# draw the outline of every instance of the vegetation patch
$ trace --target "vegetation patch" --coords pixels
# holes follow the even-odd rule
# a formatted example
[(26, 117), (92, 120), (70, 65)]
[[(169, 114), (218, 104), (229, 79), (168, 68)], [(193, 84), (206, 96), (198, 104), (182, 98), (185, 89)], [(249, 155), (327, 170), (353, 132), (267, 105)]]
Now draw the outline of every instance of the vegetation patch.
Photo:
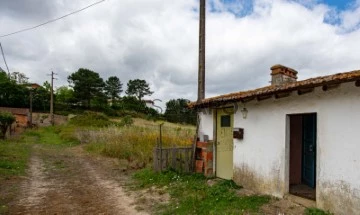
[(84, 114), (78, 115), (74, 117), (70, 120), (70, 124), (73, 125), (77, 126), (90, 127), (106, 127), (110, 125), (114, 124), (114, 123), (110, 121), (108, 117), (103, 114), (94, 112), (85, 112)]
[(71, 126), (53, 126), (49, 127), (45, 127), (34, 130), (29, 130), (24, 133), (24, 138), (23, 136), (22, 141), (33, 144), (57, 145), (62, 146), (68, 146), (77, 145), (79, 142), (74, 135), (75, 129), (75, 127)]
[(168, 171), (161, 173), (156, 173), (149, 169), (144, 169), (137, 172), (134, 177), (138, 182), (138, 188), (148, 188), (154, 186), (163, 188), (171, 195), (171, 202), (167, 205), (162, 205), (158, 207), (158, 213), (165, 214), (246, 214), (250, 212), (258, 212), (261, 206), (269, 202), (271, 197), (267, 196), (247, 196), (241, 197), (237, 195), (235, 191), (240, 188), (234, 182), (225, 180), (219, 182), (211, 186), (207, 184), (207, 178), (199, 174), (180, 174), (173, 171)]
[(305, 211), (305, 215), (332, 215), (332, 213), (324, 211), (320, 209), (316, 208), (307, 208)]
[(11, 176), (23, 175), (25, 172), (27, 161), (29, 157), (30, 153), (30, 146), (27, 144), (22, 143), (14, 141), (0, 141), (0, 176), (1, 178), (5, 178)]
[[(81, 143), (87, 143), (86, 150), (108, 156), (122, 159), (126, 159), (131, 162), (136, 161), (139, 168), (145, 166), (152, 161), (154, 147), (157, 145), (159, 138), (159, 126), (153, 122), (143, 120), (142, 122), (150, 123), (143, 126), (139, 124), (138, 120), (130, 121), (125, 117), (120, 123), (127, 126), (111, 126), (106, 128), (98, 129), (79, 130), (76, 135)], [(193, 138), (195, 131), (194, 127), (186, 127), (172, 126), (172, 124), (166, 125), (163, 126), (162, 139), (163, 147), (182, 146), (187, 146), (192, 144)]]

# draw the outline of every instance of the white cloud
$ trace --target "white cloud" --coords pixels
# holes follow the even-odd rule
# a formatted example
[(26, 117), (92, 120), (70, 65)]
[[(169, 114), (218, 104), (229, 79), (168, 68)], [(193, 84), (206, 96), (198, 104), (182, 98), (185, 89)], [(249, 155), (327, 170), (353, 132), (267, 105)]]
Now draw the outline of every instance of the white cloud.
[[(195, 100), (197, 95), (198, 27), (197, 0), (121, 0), (123, 1), (109, 0), (86, 11), (38, 29), (1, 39), (7, 55), (7, 59), (11, 70), (24, 72), (34, 81), (41, 83), (50, 78), (45, 75), (52, 69), (59, 74), (56, 86), (67, 84), (67, 76), (81, 67), (89, 68), (99, 73), (105, 79), (112, 75), (118, 76), (126, 84), (127, 80), (137, 78), (146, 79), (155, 93), (152, 97), (161, 99), (165, 102), (169, 99), (182, 97)], [(220, 1), (214, 0), (218, 8), (217, 13), (207, 13), (207, 75), (207, 97), (225, 93), (267, 85), (271, 66), (278, 63), (290, 66), (299, 71), (300, 79), (356, 69), (360, 68), (358, 57), (360, 53), (360, 33), (358, 29), (360, 17), (360, 8), (358, 4), (346, 11), (331, 14), (332, 8), (311, 0), (299, 2), (280, 0), (255, 0), (252, 12), (243, 17), (237, 17)], [(91, 3), (87, 1), (58, 0), (40, 9), (44, 10), (48, 7), (54, 8), (52, 17), (47, 13), (32, 14), (30, 9), (17, 13), (0, 13), (0, 35), (28, 26), (32, 16), (38, 22), (40, 16), (46, 19), (58, 16)], [(332, 25), (323, 22), (326, 17), (340, 19), (340, 23)], [(237, 5), (236, 10), (241, 10), (243, 5)]]

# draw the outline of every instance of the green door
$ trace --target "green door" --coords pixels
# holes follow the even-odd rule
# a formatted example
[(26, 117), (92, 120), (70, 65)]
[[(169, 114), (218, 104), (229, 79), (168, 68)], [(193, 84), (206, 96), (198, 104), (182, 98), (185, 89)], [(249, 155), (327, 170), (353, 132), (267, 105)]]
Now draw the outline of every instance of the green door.
[(307, 115), (303, 115), (303, 165), (302, 178), (304, 183), (313, 188), (315, 188), (316, 182), (316, 127), (316, 114), (305, 114)]
[(219, 109), (217, 112), (217, 123), (216, 132), (217, 136), (216, 137), (217, 141), (216, 148), (216, 175), (217, 177), (230, 180), (233, 176), (233, 120), (233, 116), (232, 109), (226, 110), (228, 109)]

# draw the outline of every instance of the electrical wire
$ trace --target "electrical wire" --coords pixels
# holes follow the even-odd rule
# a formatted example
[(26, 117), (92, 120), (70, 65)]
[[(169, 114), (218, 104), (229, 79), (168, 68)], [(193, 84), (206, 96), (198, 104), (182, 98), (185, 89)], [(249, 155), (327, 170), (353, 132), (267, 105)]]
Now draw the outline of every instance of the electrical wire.
[(1, 38), (16, 34), (31, 30), (42, 26), (59, 20), (67, 17), (74, 14), (78, 13), (91, 7), (101, 3), (107, 0), (102, 0), (97, 2), (96, 2), (83, 8), (70, 13), (60, 17), (53, 19), (37, 25), (32, 27), (27, 28), (10, 33), (2, 35), (0, 37)]
[(10, 73), (6, 60), (4, 52), (0, 41), (0, 47), (4, 62), (6, 66), (8, 72), (8, 76), (10, 77)]

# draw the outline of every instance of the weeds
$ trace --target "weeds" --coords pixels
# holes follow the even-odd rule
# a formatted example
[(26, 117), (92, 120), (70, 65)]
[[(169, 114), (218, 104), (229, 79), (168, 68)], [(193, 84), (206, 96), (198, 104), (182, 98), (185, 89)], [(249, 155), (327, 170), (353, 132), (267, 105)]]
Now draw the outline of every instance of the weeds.
[(160, 173), (155, 173), (149, 169), (144, 169), (137, 172), (133, 177), (139, 182), (138, 187), (145, 188), (154, 186), (161, 187), (167, 190), (172, 198), (168, 205), (159, 206), (159, 213), (164, 214), (244, 214), (250, 212), (257, 212), (262, 205), (267, 203), (270, 201), (270, 197), (266, 196), (252, 196), (240, 197), (236, 195), (235, 191), (240, 188), (231, 181), (221, 181), (212, 186), (207, 185), (207, 179), (202, 175), (179, 174), (175, 172), (171, 171)]
[(8, 141), (0, 141), (0, 177), (7, 177), (15, 175), (22, 175), (25, 173), (26, 165), (28, 159), (30, 154), (30, 146), (27, 144), (22, 143), (14, 141), (6, 140)]
[(74, 135), (75, 127), (69, 126), (56, 126), (52, 127), (46, 127), (40, 128), (36, 130), (30, 130), (24, 133), (25, 137), (22, 139), (26, 142), (35, 144), (56, 145), (70, 146), (78, 144), (79, 142)]
[[(157, 143), (158, 142), (159, 134), (158, 126), (149, 126), (145, 127), (135, 126), (126, 126), (122, 127), (112, 126), (111, 127), (94, 130), (92, 129), (78, 131), (76, 135), (81, 143), (89, 143), (86, 147), (87, 151), (96, 152), (110, 157), (114, 157), (131, 161), (135, 160), (143, 166), (149, 163), (152, 159), (153, 150)], [(177, 146), (184, 146), (192, 144), (193, 130), (189, 129), (177, 129), (172, 127), (168, 127), (163, 130), (162, 142), (164, 147)]]
[(320, 209), (316, 208), (307, 208), (305, 211), (305, 215), (332, 215), (332, 213), (324, 211)]
[(75, 116), (70, 120), (70, 124), (72, 125), (86, 127), (106, 127), (111, 125), (114, 124), (114, 123), (110, 121), (108, 117), (103, 114), (92, 112), (85, 112), (84, 114)]

